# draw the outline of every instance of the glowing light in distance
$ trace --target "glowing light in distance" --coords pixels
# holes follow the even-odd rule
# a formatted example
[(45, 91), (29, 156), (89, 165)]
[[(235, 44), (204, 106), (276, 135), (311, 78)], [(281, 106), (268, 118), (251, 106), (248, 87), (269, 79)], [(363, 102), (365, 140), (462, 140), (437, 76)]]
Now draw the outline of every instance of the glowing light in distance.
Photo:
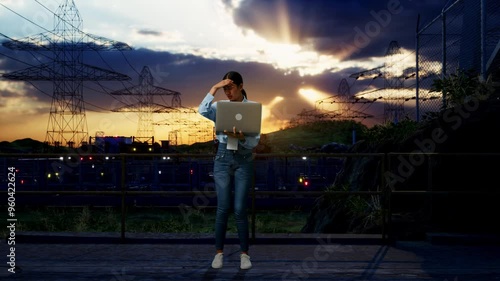
[(304, 99), (310, 104), (314, 106), (315, 105), (317, 101), (331, 97), (331, 95), (314, 89), (309, 88), (305, 89), (303, 88), (298, 90), (298, 92), (300, 96)]

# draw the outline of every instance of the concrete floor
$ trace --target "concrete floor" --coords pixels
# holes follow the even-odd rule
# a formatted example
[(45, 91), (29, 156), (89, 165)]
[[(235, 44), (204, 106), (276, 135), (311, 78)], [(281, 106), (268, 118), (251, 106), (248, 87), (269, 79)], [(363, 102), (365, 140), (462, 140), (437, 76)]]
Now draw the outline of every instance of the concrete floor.
[(11, 247), (3, 241), (0, 248), (4, 258), (0, 279), (34, 281), (71, 281), (86, 280), (120, 281), (201, 280), (390, 280), (483, 281), (500, 280), (500, 240), (480, 241), (449, 239), (418, 241), (399, 241), (388, 244), (374, 236), (363, 236), (280, 234), (270, 235), (258, 234), (250, 248), (253, 269), (239, 270), (239, 249), (236, 237), (229, 235), (225, 251), (224, 268), (216, 270), (210, 267), (214, 252), (213, 239), (208, 235), (185, 234), (178, 235), (168, 234), (128, 234), (125, 241), (119, 239), (119, 234), (67, 233), (18, 233), (16, 237), (15, 254), (16, 273), (9, 273), (8, 255)]

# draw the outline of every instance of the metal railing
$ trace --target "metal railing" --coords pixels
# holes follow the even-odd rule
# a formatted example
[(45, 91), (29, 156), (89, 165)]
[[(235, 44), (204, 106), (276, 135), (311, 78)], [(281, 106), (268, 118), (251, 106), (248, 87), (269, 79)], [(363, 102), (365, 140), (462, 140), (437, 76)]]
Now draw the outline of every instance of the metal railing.
[[(87, 195), (120, 197), (120, 236), (123, 241), (126, 237), (126, 223), (128, 198), (141, 195), (156, 196), (187, 196), (187, 198), (215, 198), (215, 193), (210, 178), (212, 154), (155, 154), (107, 154), (103, 155), (91, 154), (80, 155), (72, 154), (24, 154), (0, 154), (0, 176), (6, 191), (21, 195)], [(394, 196), (408, 195), (433, 197), (438, 194), (452, 194), (456, 193), (479, 194), (483, 196), (498, 195), (498, 191), (491, 189), (487, 191), (469, 188), (461, 188), (454, 190), (439, 188), (433, 175), (435, 160), (445, 157), (493, 157), (498, 160), (500, 154), (479, 154), (401, 153), (329, 154), (256, 154), (256, 179), (251, 194), (251, 238), (256, 239), (256, 203), (259, 196), (300, 196), (316, 198), (325, 194), (324, 190), (302, 190), (296, 181), (298, 176), (320, 175), (326, 180), (317, 187), (322, 187), (332, 185), (345, 160), (349, 158), (362, 157), (369, 157), (379, 161), (379, 169), (376, 173), (379, 181), (375, 189), (366, 191), (358, 190), (327, 190), (328, 194), (341, 195), (380, 196), (383, 217), (381, 239), (390, 240), (390, 235), (393, 211)], [(414, 186), (407, 186), (402, 182), (392, 183), (387, 181), (389, 173), (398, 173), (399, 178), (403, 175), (397, 165), (401, 165), (401, 157), (410, 157), (416, 154), (426, 159), (414, 164), (414, 167), (427, 165), (427, 177)], [(15, 180), (13, 185), (8, 185), (13, 170)], [(94, 185), (89, 184), (94, 180)]]

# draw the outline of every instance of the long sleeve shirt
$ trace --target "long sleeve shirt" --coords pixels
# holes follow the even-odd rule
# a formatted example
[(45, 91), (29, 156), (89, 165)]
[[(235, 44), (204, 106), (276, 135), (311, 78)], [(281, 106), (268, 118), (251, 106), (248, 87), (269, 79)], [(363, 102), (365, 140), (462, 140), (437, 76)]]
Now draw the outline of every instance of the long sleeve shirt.
[[(216, 121), (216, 111), (217, 105), (216, 107), (217, 102), (214, 102), (214, 97), (212, 94), (208, 93), (205, 97), (200, 104), (198, 109), (198, 113), (215, 123)], [(239, 145), (246, 149), (251, 149), (255, 148), (258, 144), (260, 139), (260, 134), (256, 136), (245, 136), (245, 140), (239, 140)], [(217, 133), (216, 137), (220, 143), (227, 143), (228, 136), (222, 133)], [(242, 102), (253, 102), (244, 98)]]

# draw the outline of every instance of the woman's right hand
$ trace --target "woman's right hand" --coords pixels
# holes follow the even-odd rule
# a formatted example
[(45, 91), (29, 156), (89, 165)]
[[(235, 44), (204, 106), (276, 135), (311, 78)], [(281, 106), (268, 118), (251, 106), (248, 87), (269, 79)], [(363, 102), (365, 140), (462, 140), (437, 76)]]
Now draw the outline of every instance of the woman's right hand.
[[(233, 83), (234, 82), (230, 79), (225, 79), (223, 80), (222, 80), (213, 86), (212, 87), (210, 91), (211, 94), (213, 95), (217, 94), (216, 93), (219, 89), (229, 85), (232, 85)], [(233, 86), (235, 86), (234, 84)]]

